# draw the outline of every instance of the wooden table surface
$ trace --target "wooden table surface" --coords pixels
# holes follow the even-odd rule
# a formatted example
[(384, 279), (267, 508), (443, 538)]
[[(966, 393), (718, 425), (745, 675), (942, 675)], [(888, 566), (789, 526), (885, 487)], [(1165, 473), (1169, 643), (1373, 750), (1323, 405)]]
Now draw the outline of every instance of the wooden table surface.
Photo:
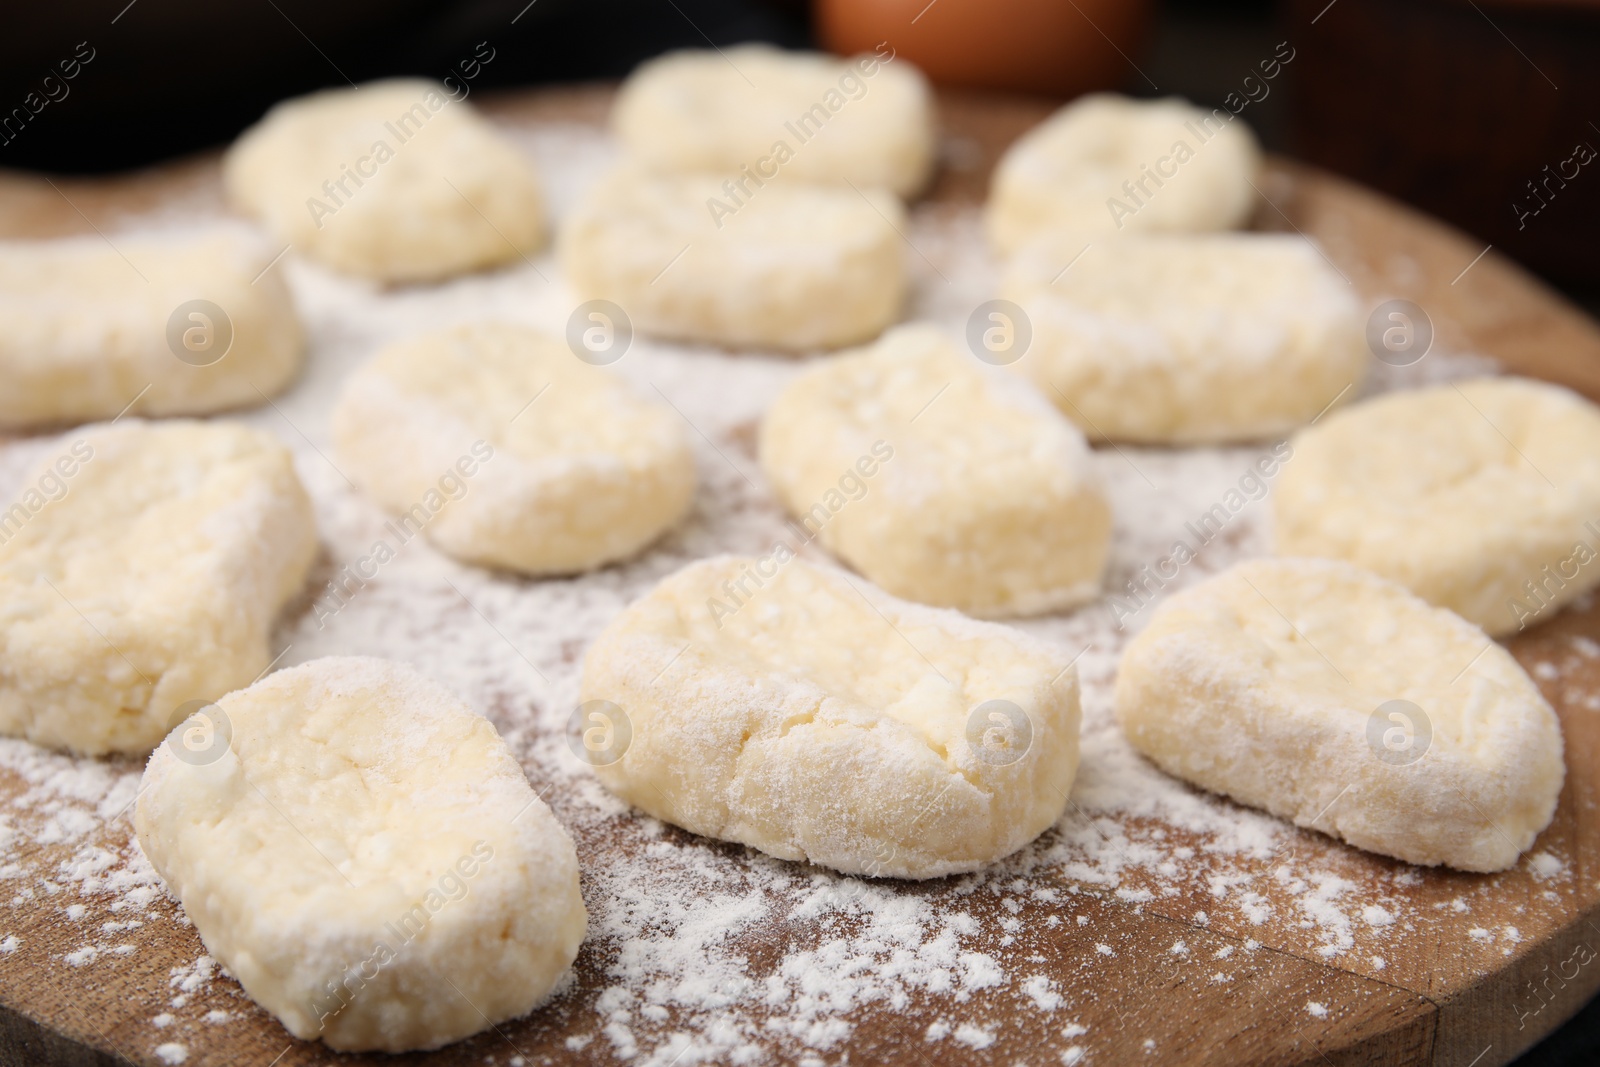
[[(1174, 895), (1115, 894), (1044, 870), (1030, 876), (1073, 893), (1073, 911), (1091, 916), (1097, 939), (1147, 947), (1096, 959), (1091, 943), (1047, 926), (1053, 904), (1023, 903), (1021, 935), (1073, 1002), (1073, 1016), (1087, 1028), (1088, 1063), (1151, 1063), (1130, 1014), (1158, 1012), (1165, 1037), (1161, 1061), (1231, 1064), (1361, 1064), (1487, 1067), (1508, 1062), (1566, 1019), (1600, 988), (1600, 966), (1585, 965), (1600, 952), (1600, 825), (1594, 814), (1600, 775), (1600, 714), (1583, 704), (1600, 692), (1600, 658), (1572, 655), (1581, 638), (1600, 641), (1600, 611), (1566, 612), (1508, 644), (1523, 665), (1550, 664), (1537, 678), (1563, 723), (1568, 774), (1556, 817), (1534, 848), (1562, 856), (1568, 875), (1553, 882), (1525, 864), (1489, 877), (1415, 868), (1350, 849), (1316, 833), (1289, 830), (1292, 850), (1352, 882), (1406, 897), (1412, 928), (1387, 946), (1382, 964), (1358, 952), (1327, 956), (1272, 878), (1262, 879), (1264, 900), (1278, 917), (1259, 925), (1218, 909), (1199, 924), (1212, 894), (1199, 882)], [(1256, 227), (1311, 234), (1367, 299), (1407, 296), (1428, 311), (1441, 346), (1493, 355), (1510, 370), (1562, 382), (1600, 400), (1600, 327), (1513, 264), (1460, 234), (1367, 191), (1313, 169), (1275, 159), (1264, 177)], [(53, 904), (14, 900), (1, 920), (21, 945), (0, 957), (0, 1063), (161, 1064), (150, 1050), (149, 1021), (170, 1003), (172, 968), (190, 964), (203, 949), (191, 927), (168, 920), (129, 933), (137, 952), (92, 970), (62, 966), (61, 955), (76, 942)], [(184, 1033), (188, 1064), (259, 1065), (418, 1063), (452, 1065), (514, 1062), (512, 1048), (528, 1063), (621, 1063), (602, 1041), (577, 1050), (565, 1044), (608, 981), (588, 946), (576, 964), (576, 988), (533, 1015), (431, 1054), (335, 1056), (318, 1043), (296, 1042), (225, 979), (203, 994), (243, 1018), (226, 1027)], [(209, 155), (138, 175), (87, 181), (0, 173), (0, 235), (35, 236), (93, 232), (175, 203), (220, 205), (217, 158)], [(931, 1059), (991, 1063), (1056, 1063), (1069, 1043), (1048, 1015), (1018, 1013), (988, 1048), (926, 1047), (920, 1035), (940, 1013), (939, 997), (923, 992), (899, 1009), (863, 1008), (847, 1046), (850, 1063), (929, 1064)], [(977, 203), (999, 150), (1049, 111), (1038, 102), (949, 93), (940, 98), (947, 162), (929, 199), (933, 205)], [(610, 103), (608, 88), (582, 87), (501, 96), (483, 104), (496, 120), (511, 126), (552, 121), (601, 123)], [(898, 888), (994, 921), (999, 902), (937, 882)], [(1180, 939), (1203, 961), (1243, 946), (1227, 983), (1209, 982), (1204, 968), (1177, 966), (1167, 952)], [(789, 928), (750, 948), (751, 971), (759, 977), (806, 931)], [(6, 859), (34, 868), (67, 860), (70, 849), (27, 839)], [(126, 849), (132, 828), (125, 814), (98, 827), (94, 838), (110, 850)], [(1515, 941), (1467, 936), (1455, 902), (1470, 897), (1474, 925), (1491, 931), (1515, 926)], [(27, 787), (14, 773), (0, 768), (0, 817)], [(587, 862), (609, 842), (579, 839), (580, 856)], [(1325, 1019), (1298, 1010), (1307, 1000), (1330, 1006)], [(160, 898), (149, 909), (170, 920), (178, 909)]]

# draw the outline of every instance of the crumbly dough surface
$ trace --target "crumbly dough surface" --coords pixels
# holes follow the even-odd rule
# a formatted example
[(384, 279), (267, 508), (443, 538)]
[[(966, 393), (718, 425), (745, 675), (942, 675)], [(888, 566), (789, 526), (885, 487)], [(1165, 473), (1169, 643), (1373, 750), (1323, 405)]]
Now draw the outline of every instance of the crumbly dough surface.
[(224, 183), (231, 203), (260, 220), (279, 241), (338, 270), (391, 283), (429, 282), (514, 261), (541, 250), (547, 235), (541, 182), (530, 160), (464, 101), (454, 99), (444, 85), (423, 79), (391, 79), (354, 88), (329, 89), (279, 103), (235, 142), (224, 158)]
[(1033, 334), (1029, 349), (1013, 365), (1093, 438), (1156, 444), (1199, 444), (1267, 439), (1290, 432), (1355, 394), (1371, 362), (1355, 292), (1309, 241), (1298, 236), (1253, 234), (1124, 236), (1109, 240), (1080, 234), (1059, 234), (1029, 245), (1008, 267), (1001, 291), (1027, 314)]
[(1165, 601), (1124, 653), (1116, 681), (1115, 711), (1131, 743), (1170, 774), (1375, 852), (1415, 863), (1484, 872), (1510, 868), (1551, 821), (1564, 778), (1563, 743), (1556, 716), (1533, 682), (1506, 650), (1459, 616), (1424, 602), (1395, 583), (1341, 561), (1283, 557), (1242, 563)]
[(861, 187), (884, 188), (911, 197), (926, 185), (935, 162), (937, 143), (931, 92), (924, 76), (906, 61), (871, 53), (848, 58), (784, 51), (760, 44), (724, 49), (673, 52), (641, 65), (621, 86), (612, 123), (629, 154), (652, 170), (716, 173), (720, 178), (740, 176), (741, 168), (782, 181), (853, 183)]
[(908, 286), (903, 251), (904, 210), (894, 196), (880, 191), (776, 181), (756, 190), (738, 209), (726, 212), (717, 205), (729, 203), (720, 178), (703, 175), (652, 175), (624, 168), (592, 188), (564, 225), (559, 253), (569, 280), (584, 297), (610, 300), (622, 308), (636, 330), (661, 337), (734, 347), (803, 351), (862, 343), (877, 335), (897, 317)]
[(1096, 596), (1109, 547), (1112, 513), (1092, 466), (1084, 435), (1025, 384), (959, 350), (934, 326), (898, 327), (869, 348), (832, 358), (797, 377), (773, 404), (762, 424), (760, 446), (763, 470), (794, 519), (790, 530), (815, 538), (878, 585), (897, 596), (985, 617), (1035, 614), (1074, 606)]
[[(280, 271), (267, 269), (277, 251), (241, 226), (222, 225), (165, 234), (116, 235), (114, 247), (99, 236), (0, 242), (0, 418), (0, 428), (21, 428), (113, 418), (122, 413), (161, 415), (201, 414), (261, 403), (283, 390), (301, 368), (304, 334)], [(168, 326), (182, 305), (205, 299), (223, 311), (225, 322), (203, 309), (198, 319), (181, 312), (177, 339), (185, 358), (175, 354)]]
[(332, 421), (339, 464), (389, 511), (410, 535), (419, 529), (444, 551), (463, 560), (533, 574), (574, 573), (632, 556), (680, 519), (692, 503), (696, 475), (685, 422), (668, 406), (642, 397), (613, 372), (581, 362), (564, 342), (523, 326), (485, 323), (422, 336), (387, 348), (347, 379)]
[(272, 623), (283, 605), (300, 590), (318, 548), (311, 504), (293, 469), (290, 452), (270, 435), (230, 422), (127, 421), (70, 432), (23, 484), (25, 489), (0, 516), (0, 732), (81, 754), (146, 753), (168, 733), (180, 704), (213, 698), (250, 682), (273, 658), (268, 643)]
[(1494, 635), (1512, 633), (1553, 616), (1560, 607), (1600, 584), (1600, 408), (1563, 387), (1528, 379), (1496, 377), (1389, 394), (1335, 413), (1293, 439), (1294, 459), (1285, 468), (1273, 498), (1274, 538), (1279, 553), (1343, 558), (1401, 583), (1430, 602), (1450, 609)]
[(1064, 652), (1003, 626), (897, 600), (857, 578), (781, 555), (758, 558), (722, 556), (696, 562), (675, 573), (615, 619), (585, 657), (581, 699), (609, 701), (627, 717), (632, 739), (619, 758), (595, 769), (614, 793), (643, 811), (696, 833), (748, 845), (784, 860), (804, 860), (853, 874), (922, 879), (977, 869), (1022, 847), (1055, 822), (1064, 808), (1077, 767), (1080, 712), (1076, 671)]
[(1228, 230), (1246, 223), (1258, 198), (1253, 185), (1261, 166), (1261, 150), (1250, 127), (1224, 110), (1214, 113), (1175, 97), (1146, 101), (1100, 92), (1070, 103), (1018, 140), (998, 163), (986, 212), (987, 231), (992, 244), (1007, 256), (1041, 233), (1062, 229), (1106, 237), (1127, 232)]
[(574, 843), (533, 789), (495, 727), (455, 697), (408, 667), (375, 658), (329, 657), (281, 671), (228, 696), (180, 726), (149, 760), (134, 815), (139, 843), (215, 958), (294, 1035), (341, 1051), (433, 1049), (527, 1012), (545, 998), (575, 957), (586, 928)]

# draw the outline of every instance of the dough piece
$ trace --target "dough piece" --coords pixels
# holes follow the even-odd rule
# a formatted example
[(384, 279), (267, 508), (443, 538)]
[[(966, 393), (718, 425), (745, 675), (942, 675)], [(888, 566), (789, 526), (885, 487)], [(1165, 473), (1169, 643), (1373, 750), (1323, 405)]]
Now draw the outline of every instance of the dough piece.
[(422, 79), (395, 79), (369, 83), (357, 89), (330, 89), (282, 102), (239, 138), (224, 158), (224, 180), (229, 199), (238, 208), (260, 219), (280, 240), (338, 270), (393, 283), (425, 282), (517, 260), (540, 249), (546, 237), (542, 188), (532, 162), (464, 101), (455, 99), (442, 84)]
[(1280, 553), (1345, 559), (1399, 582), (1429, 602), (1450, 609), (1493, 635), (1507, 634), (1549, 617), (1600, 581), (1600, 409), (1563, 387), (1520, 378), (1488, 378), (1381, 396), (1329, 417), (1293, 438), (1293, 460), (1286, 465), (1272, 497), (1276, 547)]
[(213, 698), (248, 682), (269, 665), (270, 626), (285, 603), (300, 590), (318, 548), (313, 513), (286, 449), (270, 436), (235, 423), (178, 421), (146, 424), (131, 419), (115, 426), (90, 428), (61, 439), (0, 516), (0, 732), (80, 754), (147, 753), (170, 730), (175, 709), (189, 700)]
[(1165, 601), (1124, 653), (1115, 685), (1116, 713), (1131, 743), (1170, 774), (1375, 852), (1419, 864), (1488, 872), (1510, 867), (1552, 819), (1564, 776), (1562, 737), (1555, 714), (1514, 659), (1471, 624), (1410, 594), (1403, 587), (1346, 563), (1301, 557), (1244, 562)]
[(404, 666), (372, 658), (330, 657), (285, 670), (218, 700), (178, 727), (148, 762), (134, 818), (140, 845), (216, 959), (298, 1039), (317, 1039), (340, 1051), (435, 1049), (527, 1012), (546, 998), (575, 956), (587, 926), (573, 842), (532, 788), (493, 725), (440, 686)]
[(663, 405), (641, 399), (614, 373), (580, 362), (563, 343), (531, 329), (505, 324), (485, 324), (426, 335), (389, 347), (347, 379), (332, 420), (340, 466), (397, 517), (393, 524), (412, 536), (420, 527), (441, 550), (465, 561), (533, 574), (574, 573), (630, 557), (680, 520), (692, 502), (696, 475), (683, 418)]
[[(282, 390), (300, 370), (304, 347), (302, 330), (280, 271), (267, 269), (275, 252), (241, 226), (218, 226), (183, 233), (115, 236), (115, 248), (99, 236), (43, 241), (0, 241), (0, 381), (0, 427), (17, 428), (115, 417), (124, 412), (158, 415), (199, 414), (259, 403)], [(195, 301), (207, 301), (223, 313), (201, 306)]]
[(1032, 329), (1031, 345), (1012, 366), (1034, 381), (1042, 392), (1094, 438), (1147, 443), (1193, 444), (1264, 439), (1282, 435), (1306, 423), (1340, 399), (1354, 396), (1370, 362), (1360, 308), (1350, 287), (1309, 241), (1295, 235), (1128, 236), (1108, 241), (1070, 235), (1044, 239), (1018, 255), (1007, 271), (1002, 293), (1025, 311)]
[(907, 62), (868, 53), (845, 60), (814, 53), (785, 52), (762, 44), (734, 48), (674, 52), (642, 64), (621, 86), (613, 116), (613, 124), (627, 151), (646, 168), (659, 171), (708, 172), (737, 180), (745, 173), (762, 180), (807, 181), (887, 188), (907, 198), (925, 187), (935, 162), (936, 138), (931, 92), (923, 75)]
[(985, 218), (991, 243), (1006, 256), (1037, 235), (1052, 230), (1082, 231), (1102, 238), (1129, 231), (1216, 231), (1239, 227), (1249, 219), (1257, 196), (1252, 185), (1261, 166), (1261, 151), (1252, 130), (1225, 110), (1208, 111), (1175, 97), (1145, 102), (1106, 92), (1081, 97), (1023, 136), (1003, 156), (996, 169)]
[(1023, 847), (1060, 817), (1077, 768), (1080, 712), (1076, 671), (1062, 652), (1007, 627), (901, 601), (834, 569), (812, 566), (781, 550), (763, 558), (716, 557), (684, 567), (626, 610), (598, 638), (585, 658), (581, 698), (611, 702), (632, 730), (619, 759), (595, 769), (611, 791), (649, 814), (703, 835), (746, 844), (783, 860), (803, 860), (850, 873), (922, 879), (977, 869)]
[(864, 342), (877, 335), (896, 318), (907, 288), (901, 240), (905, 213), (895, 198), (882, 192), (777, 181), (757, 190), (742, 206), (724, 213), (718, 205), (726, 202), (721, 179), (705, 176), (653, 176), (623, 170), (593, 188), (564, 226), (560, 258), (571, 282), (585, 297), (609, 299), (622, 307), (636, 329), (662, 337), (730, 346), (802, 351)]
[(769, 410), (761, 428), (761, 462), (779, 497), (797, 520), (789, 525), (801, 541), (819, 537), (824, 545), (892, 594), (985, 617), (1033, 614), (1074, 606), (1096, 596), (1109, 547), (1111, 514), (1082, 434), (1023, 383), (956, 350), (937, 328), (920, 325), (896, 328), (871, 347), (823, 362), (792, 381)]

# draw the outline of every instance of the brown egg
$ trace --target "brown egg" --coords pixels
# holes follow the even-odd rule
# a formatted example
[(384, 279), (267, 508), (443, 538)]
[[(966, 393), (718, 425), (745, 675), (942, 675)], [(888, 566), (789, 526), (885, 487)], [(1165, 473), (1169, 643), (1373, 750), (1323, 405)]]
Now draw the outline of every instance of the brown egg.
[(822, 40), (834, 52), (845, 54), (871, 50), (886, 40), (899, 57), (910, 60), (938, 84), (1037, 92), (1064, 96), (1124, 86), (1133, 70), (1129, 60), (1140, 43), (1149, 8), (1145, 0), (932, 0), (816, 0), (816, 18)]

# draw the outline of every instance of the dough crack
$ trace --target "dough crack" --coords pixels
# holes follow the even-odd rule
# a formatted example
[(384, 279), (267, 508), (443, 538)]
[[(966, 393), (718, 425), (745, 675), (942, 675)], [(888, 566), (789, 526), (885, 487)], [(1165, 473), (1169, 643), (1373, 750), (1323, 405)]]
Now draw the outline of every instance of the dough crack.
[[(1029, 842), (1059, 816), (1076, 770), (1079, 710), (1076, 683), (1059, 651), (1008, 628), (896, 599), (831, 569), (791, 560), (763, 584), (758, 608), (737, 614), (722, 628), (696, 624), (712, 609), (701, 607), (760, 561), (718, 556), (686, 566), (620, 615), (590, 647), (584, 661), (583, 699), (631, 699), (633, 743), (622, 759), (594, 768), (602, 783), (646, 813), (692, 831), (853, 874), (922, 878), (975, 870)], [(991, 764), (965, 740), (975, 692), (1010, 695), (1031, 719), (1031, 741), (1009, 765)], [(658, 668), (691, 636), (697, 651), (655, 677), (638, 656), (642, 644)]]

